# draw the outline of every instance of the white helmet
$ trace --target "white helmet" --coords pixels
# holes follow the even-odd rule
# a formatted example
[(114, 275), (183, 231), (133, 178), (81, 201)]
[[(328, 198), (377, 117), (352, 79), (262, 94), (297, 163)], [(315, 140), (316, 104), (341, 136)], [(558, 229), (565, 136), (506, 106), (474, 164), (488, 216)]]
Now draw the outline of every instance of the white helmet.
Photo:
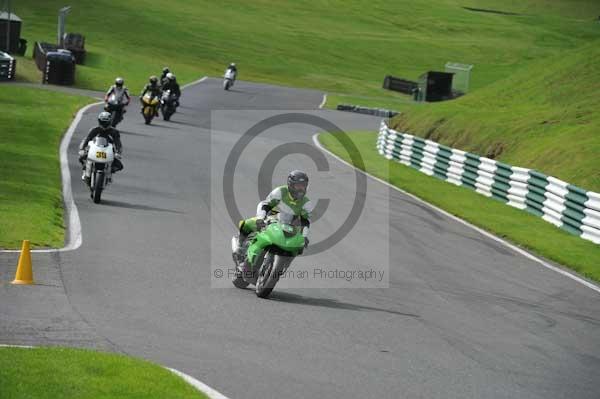
[(98, 119), (99, 125), (105, 129), (109, 127), (111, 123), (111, 114), (108, 112), (104, 111), (99, 114)]
[(172, 81), (175, 81), (176, 80), (176, 76), (172, 73), (169, 72), (166, 76), (166, 78)]
[(124, 83), (124, 79), (120, 77), (117, 77), (115, 80), (115, 82), (116, 86), (121, 87), (122, 87)]

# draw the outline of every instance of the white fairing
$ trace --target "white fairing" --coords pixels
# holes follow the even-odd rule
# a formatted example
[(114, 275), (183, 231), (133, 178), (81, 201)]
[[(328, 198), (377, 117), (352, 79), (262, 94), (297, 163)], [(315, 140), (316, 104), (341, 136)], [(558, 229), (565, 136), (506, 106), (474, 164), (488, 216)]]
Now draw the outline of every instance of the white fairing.
[(87, 155), (88, 160), (98, 163), (110, 163), (114, 161), (114, 154), (113, 145), (106, 140), (100, 137), (98, 137), (89, 143), (88, 156)]
[(237, 237), (233, 236), (231, 242), (232, 252), (235, 253), (237, 252), (239, 247), (238, 242), (238, 241)]
[(229, 69), (226, 70), (224, 78), (226, 79), (233, 80), (235, 79), (235, 72), (233, 70)]
[(108, 99), (108, 103), (113, 105), (126, 104), (126, 100), (124, 95), (124, 91), (123, 89), (119, 90), (117, 87), (111, 94)]
[(108, 100), (108, 103), (112, 105), (118, 105), (119, 103), (119, 102), (115, 94), (113, 94), (115, 93), (111, 94)]

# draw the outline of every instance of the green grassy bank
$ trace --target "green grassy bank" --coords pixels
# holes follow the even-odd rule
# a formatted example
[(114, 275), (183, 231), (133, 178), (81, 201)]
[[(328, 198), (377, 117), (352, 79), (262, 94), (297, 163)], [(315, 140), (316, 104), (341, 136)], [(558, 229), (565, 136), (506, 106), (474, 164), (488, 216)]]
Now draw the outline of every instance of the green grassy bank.
[(0, 224), (0, 248), (20, 248), (21, 240), (28, 239), (34, 247), (62, 247), (64, 240), (64, 228), (59, 153), (59, 144), (62, 136), (78, 109), (92, 101), (87, 98), (40, 90), (5, 85), (0, 87), (0, 103), (2, 107), (0, 115), (0, 213), (2, 222)]
[(38, 399), (47, 398), (78, 399), (82, 398), (161, 399), (165, 398), (200, 399), (208, 397), (188, 384), (184, 380), (165, 369), (149, 362), (120, 355), (103, 353), (86, 350), (61, 348), (0, 348), (0, 396), (4, 399)]
[[(390, 183), (473, 224), (493, 233), (526, 249), (574, 270), (582, 275), (600, 282), (600, 251), (597, 245), (570, 234), (557, 228), (541, 219), (523, 211), (507, 206), (503, 203), (488, 198), (468, 189), (454, 185), (426, 175), (416, 170), (385, 158), (378, 153), (375, 147), (377, 133), (359, 132), (349, 134), (349, 138), (357, 147), (365, 165), (365, 171)], [(321, 134), (318, 139), (328, 149), (349, 162), (351, 158), (339, 141), (330, 134)]]

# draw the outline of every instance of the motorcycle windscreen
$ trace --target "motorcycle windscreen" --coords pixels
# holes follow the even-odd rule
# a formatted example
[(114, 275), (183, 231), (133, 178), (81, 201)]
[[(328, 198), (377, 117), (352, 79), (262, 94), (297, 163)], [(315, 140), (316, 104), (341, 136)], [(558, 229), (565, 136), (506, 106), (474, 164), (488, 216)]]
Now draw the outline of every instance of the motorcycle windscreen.
[(96, 136), (96, 137), (94, 140), (95, 145), (100, 147), (104, 147), (108, 146), (108, 140), (104, 137), (100, 136)]
[(297, 228), (301, 225), (300, 218), (296, 215), (284, 212), (278, 212), (278, 219), (282, 230), (287, 237), (297, 234)]

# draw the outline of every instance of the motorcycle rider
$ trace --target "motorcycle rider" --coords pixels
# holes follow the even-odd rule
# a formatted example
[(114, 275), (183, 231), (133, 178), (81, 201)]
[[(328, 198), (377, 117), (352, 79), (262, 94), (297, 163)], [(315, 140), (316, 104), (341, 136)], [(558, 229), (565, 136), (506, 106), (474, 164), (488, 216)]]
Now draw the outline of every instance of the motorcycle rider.
[(167, 79), (167, 74), (171, 72), (169, 68), (168, 67), (164, 67), (162, 71), (162, 73), (159, 79), (160, 79), (160, 82), (161, 86), (165, 84)]
[[(308, 176), (305, 172), (298, 170), (291, 171), (287, 178), (287, 185), (277, 187), (268, 195), (266, 199), (260, 202), (257, 207), (257, 216), (239, 222), (238, 251), (242, 251), (242, 245), (250, 233), (262, 230), (266, 224), (265, 219), (269, 212), (277, 212), (281, 209), (300, 217), (303, 229), (302, 232), (304, 239), (304, 248), (308, 247), (309, 241), (308, 236), (313, 205), (306, 195), (309, 180)], [(247, 255), (242, 266), (242, 271), (249, 272), (253, 271), (255, 259), (249, 259)], [(265, 248), (259, 248), (255, 253), (259, 253)]]
[[(115, 80), (115, 84), (111, 86), (105, 95), (104, 100), (107, 104), (109, 97), (114, 93), (119, 104), (123, 104), (123, 98), (126, 98), (126, 103), (125, 101), (124, 106), (128, 106), (130, 102), (130, 96), (127, 87), (124, 86), (124, 79), (118, 76)], [(122, 120), (123, 115), (126, 111), (124, 107), (120, 107), (117, 111), (117, 120)]]
[(232, 70), (232, 71), (235, 75), (236, 78), (237, 76), (237, 69), (236, 64), (232, 62), (233, 63), (230, 63), (227, 69), (226, 68), (226, 72), (228, 70)]
[[(145, 86), (140, 96), (140, 100), (147, 92), (150, 92), (152, 98), (161, 96), (160, 95), (161, 91), (160, 85), (158, 83), (158, 78), (154, 75), (149, 78), (149, 83), (145, 85)], [(158, 116), (158, 107), (156, 107), (155, 110), (155, 116)]]
[(175, 95), (176, 99), (175, 100), (175, 107), (179, 107), (179, 97), (181, 96), (181, 92), (180, 87), (176, 80), (176, 76), (172, 73), (168, 73), (166, 76), (166, 82), (163, 84), (162, 89), (163, 91), (170, 90), (171, 94)]
[(98, 136), (106, 138), (109, 142), (114, 144), (115, 154), (115, 158), (111, 166), (112, 173), (115, 173), (123, 169), (123, 165), (121, 161), (122, 153), (122, 145), (119, 131), (111, 126), (111, 114), (103, 110), (98, 117), (98, 126), (92, 128), (87, 135), (81, 142), (79, 146), (79, 162), (82, 163), (84, 171), (81, 179), (88, 183), (85, 173), (85, 161), (87, 157), (87, 152), (86, 148), (89, 142)]

